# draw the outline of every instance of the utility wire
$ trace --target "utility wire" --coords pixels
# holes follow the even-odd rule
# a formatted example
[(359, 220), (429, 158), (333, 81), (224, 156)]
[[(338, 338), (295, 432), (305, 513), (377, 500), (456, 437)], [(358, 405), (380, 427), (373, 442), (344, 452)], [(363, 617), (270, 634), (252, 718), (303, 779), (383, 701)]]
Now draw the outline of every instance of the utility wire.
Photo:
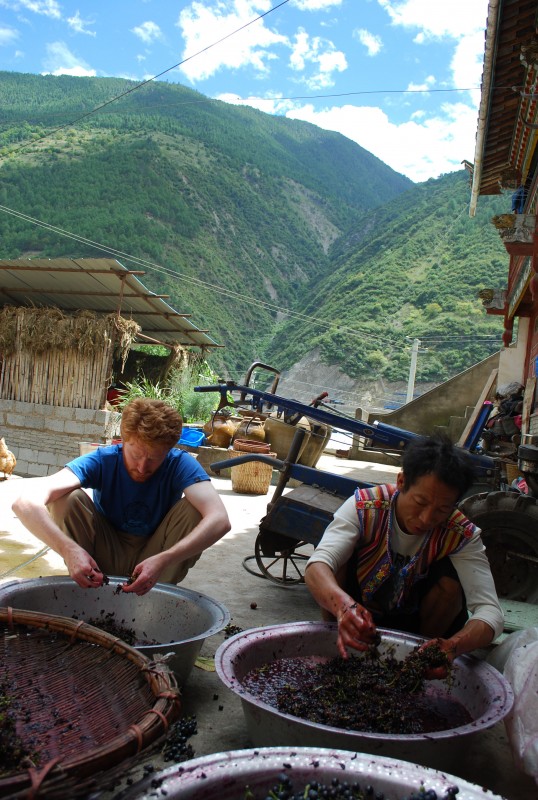
[[(81, 236), (0, 204), (0, 211), (62, 236), (123, 259), (152, 271), (207, 289), (217, 291), (222, 295), (274, 312), (278, 312), (303, 322), (311, 322), (327, 329), (336, 328), (347, 335), (363, 339), (369, 339), (377, 345), (389, 346), (402, 352), (409, 349), (410, 345), (378, 336), (365, 330), (342, 327), (326, 320), (289, 309), (230, 289), (201, 280), (128, 253)], [(496, 344), (499, 340), (493, 335), (475, 338), (473, 335), (436, 338), (419, 336), (420, 342), (434, 350), (436, 346), (459, 342)]]
[(282, 313), (296, 319), (303, 321), (312, 322), (328, 329), (336, 328), (347, 335), (363, 339), (370, 339), (376, 343), (405, 351), (410, 345), (402, 344), (376, 335), (366, 330), (357, 330), (342, 327), (326, 320), (297, 312), (278, 305), (231, 290), (226, 287), (215, 285), (170, 269), (149, 261), (86, 238), (52, 225), (10, 208), (6, 206), (0, 205), (0, 211), (60, 235), (117, 257), (121, 257), (126, 260), (154, 271), (207, 289), (218, 291), (220, 295), (227, 296), (258, 307), (262, 306), (268, 310)]
[(163, 76), (164, 75), (213, 48), (247, 28), (288, 3), (290, 0), (284, 0), (265, 12), (236, 29), (184, 59), (154, 76), (139, 83), (82, 115), (71, 121), (58, 126), (51, 131), (35, 139), (30, 143), (21, 145), (9, 152), (15, 153), (26, 148), (28, 146), (44, 139), (67, 127), (74, 125), (105, 108), (115, 102)]
[[(324, 99), (338, 98), (354, 96), (384, 94), (414, 94), (439, 93), (450, 93), (480, 90), (481, 86), (473, 87), (442, 89), (386, 89), (360, 90), (338, 93), (306, 95), (261, 97), (260, 100), (269, 100), (277, 102), (286, 101)], [(230, 103), (217, 97), (207, 97), (164, 103), (146, 104), (143, 111), (165, 108), (179, 108), (190, 105), (221, 102)], [(105, 108), (109, 105), (151, 81), (155, 80), (160, 76), (155, 76), (123, 93), (71, 122), (54, 129), (51, 134), (69, 125), (73, 125), (85, 117), (97, 112), (116, 113), (121, 113), (121, 110)], [(39, 119), (61, 116), (65, 112), (57, 111), (46, 113), (39, 113)], [(239, 100), (243, 100), (239, 94), (234, 96)]]

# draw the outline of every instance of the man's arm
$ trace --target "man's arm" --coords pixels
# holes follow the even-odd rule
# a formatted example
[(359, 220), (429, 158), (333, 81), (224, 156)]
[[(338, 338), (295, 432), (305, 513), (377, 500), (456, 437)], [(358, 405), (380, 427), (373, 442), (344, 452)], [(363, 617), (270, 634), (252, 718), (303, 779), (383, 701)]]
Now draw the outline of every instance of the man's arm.
[(71, 470), (65, 468), (50, 476), (24, 479), (19, 482), (21, 491), (12, 504), (12, 510), (28, 530), (62, 557), (71, 577), (83, 588), (100, 586), (102, 582), (102, 575), (96, 562), (88, 553), (61, 530), (52, 519), (47, 509), (47, 505), (81, 486), (80, 481)]

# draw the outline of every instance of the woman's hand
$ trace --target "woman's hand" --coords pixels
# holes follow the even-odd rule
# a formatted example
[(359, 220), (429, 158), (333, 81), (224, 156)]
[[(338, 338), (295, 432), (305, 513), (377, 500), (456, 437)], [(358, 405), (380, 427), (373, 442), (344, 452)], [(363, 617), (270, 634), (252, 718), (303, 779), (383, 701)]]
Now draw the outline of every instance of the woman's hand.
[(344, 658), (348, 657), (347, 647), (350, 647), (357, 650), (365, 651), (378, 642), (377, 628), (369, 611), (365, 608), (356, 602), (351, 602), (342, 607), (337, 616), (338, 626), (338, 636), (337, 645), (340, 655)]
[(436, 638), (424, 643), (419, 649), (419, 653), (433, 646), (437, 646), (441, 650), (447, 661), (446, 663), (438, 666), (432, 666), (425, 671), (424, 676), (427, 680), (441, 680), (447, 677), (449, 673), (451, 664), (456, 656), (456, 648), (453, 642), (446, 639)]

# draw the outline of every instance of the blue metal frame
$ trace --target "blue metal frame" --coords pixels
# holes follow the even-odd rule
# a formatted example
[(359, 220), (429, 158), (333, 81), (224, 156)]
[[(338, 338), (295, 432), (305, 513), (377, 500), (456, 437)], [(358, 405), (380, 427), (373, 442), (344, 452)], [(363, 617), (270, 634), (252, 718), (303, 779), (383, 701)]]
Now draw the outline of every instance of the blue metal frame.
[[(409, 442), (420, 437), (421, 435), (380, 422), (369, 424), (361, 420), (350, 418), (268, 392), (261, 391), (245, 385), (239, 385), (231, 380), (223, 384), (193, 387), (195, 392), (219, 392), (221, 396), (219, 407), (244, 407), (247, 396), (251, 397), (249, 403), (251, 408), (259, 413), (269, 413), (275, 409), (284, 416), (284, 420), (298, 418), (304, 416), (316, 422), (326, 424), (334, 428), (357, 435), (369, 440), (373, 446), (377, 446), (395, 451), (402, 451)], [(493, 480), (496, 472), (496, 461), (491, 457), (470, 452), (477, 478)], [(474, 426), (469, 444), (476, 444), (478, 432), (482, 430), (483, 425), (479, 428), (480, 420)], [(229, 403), (230, 392), (240, 392), (240, 402)]]

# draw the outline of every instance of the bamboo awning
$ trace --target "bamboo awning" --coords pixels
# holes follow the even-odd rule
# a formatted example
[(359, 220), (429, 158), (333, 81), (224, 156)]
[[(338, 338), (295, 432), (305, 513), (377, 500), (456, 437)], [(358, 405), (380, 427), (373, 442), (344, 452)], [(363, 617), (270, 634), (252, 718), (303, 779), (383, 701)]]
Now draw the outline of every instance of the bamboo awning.
[(190, 314), (178, 312), (165, 302), (167, 295), (158, 295), (147, 289), (138, 278), (145, 272), (128, 270), (118, 260), (107, 258), (53, 258), (28, 258), (13, 260), (0, 259), (0, 306), (35, 306), (43, 308), (58, 308), (68, 313), (85, 309), (99, 315), (116, 314), (122, 318), (136, 322), (140, 329), (137, 338), (137, 342), (162, 344), (169, 347), (202, 348), (221, 347), (205, 331), (197, 327), (189, 320)]

